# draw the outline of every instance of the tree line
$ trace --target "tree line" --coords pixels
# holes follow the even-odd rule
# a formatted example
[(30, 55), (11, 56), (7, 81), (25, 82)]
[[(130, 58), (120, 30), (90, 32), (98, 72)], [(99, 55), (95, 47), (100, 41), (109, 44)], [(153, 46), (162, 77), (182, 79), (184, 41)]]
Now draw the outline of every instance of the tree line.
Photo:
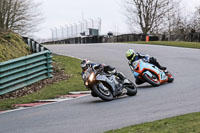
[[(196, 11), (192, 14), (187, 14), (183, 12), (180, 5), (180, 1), (176, 0), (123, 0), (126, 4), (125, 3), (126, 16), (128, 20), (129, 25), (132, 32), (139, 31), (145, 34), (166, 34), (170, 35), (177, 34), (200, 32), (200, 6), (196, 8)], [(11, 30), (21, 34), (26, 34), (37, 30), (37, 25), (43, 20), (39, 8), (41, 3), (37, 3), (32, 0), (0, 0), (0, 31), (5, 30)]]
[(36, 26), (40, 23), (42, 19), (41, 14), (38, 9), (38, 8), (40, 4), (36, 3), (32, 0), (0, 0), (0, 30), (3, 31), (10, 30), (21, 34), (25, 34), (29, 32), (32, 32), (36, 30)]
[(189, 33), (200, 32), (200, 6), (196, 8), (196, 11), (192, 14), (186, 14), (188, 13), (182, 11), (182, 9), (180, 5), (180, 1), (170, 0), (125, 0), (125, 8), (126, 12), (125, 14), (128, 19), (128, 23), (132, 32), (139, 31), (146, 35), (147, 34), (165, 34), (169, 35), (178, 34)]

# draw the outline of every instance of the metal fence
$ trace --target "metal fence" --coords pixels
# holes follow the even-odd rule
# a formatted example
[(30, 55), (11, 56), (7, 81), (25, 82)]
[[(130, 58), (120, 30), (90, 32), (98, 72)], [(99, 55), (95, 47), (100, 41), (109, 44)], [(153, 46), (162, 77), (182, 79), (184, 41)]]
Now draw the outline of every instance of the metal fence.
[(15, 59), (0, 63), (0, 95), (6, 94), (7, 93), (18, 89), (29, 85), (44, 79), (52, 77), (51, 73), (53, 72), (51, 62), (52, 64), (52, 58), (51, 53), (49, 50), (45, 50), (45, 51), (37, 53), (19, 58)]
[(94, 20), (96, 19), (85, 20), (77, 22), (79, 23), (67, 24), (63, 26), (57, 27), (57, 28), (55, 27), (51, 29), (51, 34), (52, 36), (51, 41), (57, 41), (66, 39), (79, 37), (82, 36), (87, 36), (95, 34), (97, 34), (99, 35), (101, 31), (101, 20), (99, 17), (98, 19)]
[(200, 42), (200, 32), (195, 32), (197, 33), (192, 33), (182, 34), (168, 35), (162, 35), (160, 40), (163, 41), (180, 41), (195, 42)]
[[(76, 44), (93, 43), (107, 43), (122, 42), (139, 41), (145, 41), (146, 37), (145, 35), (141, 34), (121, 34), (123, 35), (111, 36), (94, 36), (78, 37), (65, 39), (61, 40), (45, 42), (42, 44)], [(159, 37), (154, 35), (149, 35), (149, 40), (152, 41), (158, 41), (159, 39)]]
[(28, 45), (31, 51), (34, 53), (43, 52), (41, 51), (50, 50), (44, 47), (40, 44), (32, 39), (31, 39), (27, 37), (23, 37), (24, 40)]

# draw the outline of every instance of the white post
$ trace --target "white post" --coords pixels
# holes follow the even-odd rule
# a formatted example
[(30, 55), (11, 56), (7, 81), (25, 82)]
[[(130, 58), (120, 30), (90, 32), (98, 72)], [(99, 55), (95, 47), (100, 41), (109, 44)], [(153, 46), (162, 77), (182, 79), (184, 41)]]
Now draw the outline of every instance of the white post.
[(44, 47), (41, 47), (41, 52), (44, 51)]
[(94, 28), (94, 20), (90, 18), (90, 19), (92, 23), (92, 28)]
[(51, 39), (53, 42), (53, 29), (51, 27), (50, 32), (51, 30), (51, 37), (52, 35)]
[(37, 53), (40, 52), (39, 49), (39, 44), (36, 44), (36, 51)]
[(57, 41), (58, 37), (57, 28), (54, 27), (55, 31), (55, 41)]
[(66, 40), (68, 37), (68, 25), (65, 25), (66, 29), (66, 35), (65, 33), (66, 36)]
[(87, 36), (88, 26), (87, 20), (83, 20), (86, 22), (86, 29), (85, 33)]
[(73, 26), (74, 25), (70, 24), (71, 32), (71, 39), (73, 36)]
[(30, 48), (31, 46), (31, 41), (30, 43), (31, 39), (29, 37), (28, 39), (28, 44)]
[(77, 35), (77, 25), (78, 24), (74, 23), (75, 27), (75, 38)]
[(101, 33), (101, 18), (97, 18), (99, 19), (98, 31), (99, 29), (99, 36)]
[(81, 34), (83, 31), (82, 22), (80, 20), (79, 22), (81, 27), (80, 32)]
[(32, 50), (34, 53), (35, 49), (35, 43), (36, 42), (32, 41)]
[(61, 28), (61, 39), (64, 39), (64, 30), (62, 25)]

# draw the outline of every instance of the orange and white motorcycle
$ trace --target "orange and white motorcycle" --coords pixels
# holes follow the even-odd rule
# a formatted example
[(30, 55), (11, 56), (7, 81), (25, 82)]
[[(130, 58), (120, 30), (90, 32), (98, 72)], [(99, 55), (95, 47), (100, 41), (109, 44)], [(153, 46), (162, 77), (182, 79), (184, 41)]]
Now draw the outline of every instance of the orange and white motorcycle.
[(166, 71), (161, 70), (156, 66), (145, 61), (146, 60), (141, 59), (136, 61), (131, 65), (130, 63), (129, 65), (132, 71), (135, 78), (139, 78), (141, 80), (145, 82), (147, 82), (153, 86), (159, 86), (159, 85), (167, 82), (170, 83), (174, 81), (174, 77), (173, 76), (170, 72), (165, 70)]

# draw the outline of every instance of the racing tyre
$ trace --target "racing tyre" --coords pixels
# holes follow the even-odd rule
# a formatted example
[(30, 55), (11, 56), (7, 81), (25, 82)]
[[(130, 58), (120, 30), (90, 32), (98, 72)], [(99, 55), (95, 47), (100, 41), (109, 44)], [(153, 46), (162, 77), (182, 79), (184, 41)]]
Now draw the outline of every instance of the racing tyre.
[(98, 84), (93, 86), (93, 90), (96, 95), (98, 95), (98, 98), (99, 96), (102, 100), (106, 101), (110, 101), (113, 100), (113, 95), (109, 89), (108, 87), (107, 89), (107, 87), (102, 84), (104, 83), (98, 83)]
[(154, 78), (151, 77), (147, 74), (143, 74), (143, 78), (149, 83), (153, 86), (159, 86), (160, 84), (160, 83), (157, 76), (156, 75), (152, 73), (153, 77)]
[(91, 91), (91, 95), (94, 97), (98, 97), (97, 94), (93, 91)]
[(168, 77), (168, 83), (172, 83), (174, 80), (174, 76), (169, 72), (166, 73), (166, 74)]
[(137, 88), (133, 82), (132, 85), (126, 87), (127, 91), (127, 95), (130, 96), (135, 96), (137, 93)]

